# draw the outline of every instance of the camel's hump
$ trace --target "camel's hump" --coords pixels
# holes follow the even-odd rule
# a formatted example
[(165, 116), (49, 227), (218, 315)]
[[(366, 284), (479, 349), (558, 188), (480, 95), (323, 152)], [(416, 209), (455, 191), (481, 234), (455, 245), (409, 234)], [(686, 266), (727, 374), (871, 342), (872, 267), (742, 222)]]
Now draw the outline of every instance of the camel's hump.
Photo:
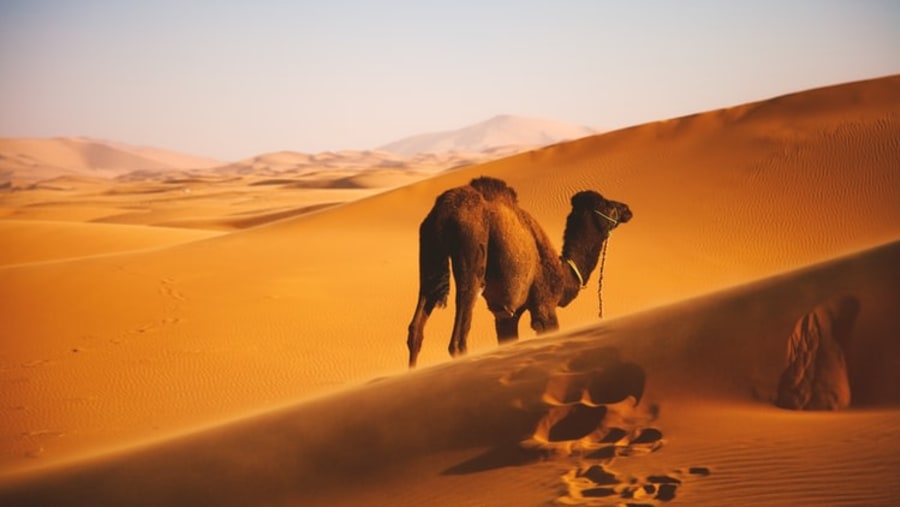
[(496, 178), (486, 177), (483, 176), (472, 180), (469, 185), (477, 190), (488, 201), (500, 199), (506, 199), (513, 203), (517, 203), (517, 195), (514, 189), (507, 185), (505, 181)]

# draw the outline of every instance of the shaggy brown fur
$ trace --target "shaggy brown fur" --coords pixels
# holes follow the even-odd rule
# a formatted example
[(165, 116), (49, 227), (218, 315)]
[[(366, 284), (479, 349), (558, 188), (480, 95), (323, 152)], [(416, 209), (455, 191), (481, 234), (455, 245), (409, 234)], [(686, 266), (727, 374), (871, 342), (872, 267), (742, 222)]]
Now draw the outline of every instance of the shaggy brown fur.
[[(559, 257), (546, 234), (534, 218), (519, 207), (516, 192), (504, 182), (495, 178), (480, 177), (466, 185), (448, 190), (437, 198), (434, 206), (421, 224), (419, 259), (420, 285), (418, 302), (408, 330), (409, 366), (414, 367), (422, 344), (425, 324), (435, 306), (445, 306), (449, 292), (451, 267), (456, 286), (456, 313), (449, 349), (452, 356), (466, 353), (472, 310), (480, 292), (494, 316), (498, 342), (517, 340), (519, 319), (526, 310), (530, 312), (532, 328), (540, 334), (558, 329), (555, 307), (568, 305), (577, 295), (596, 266), (600, 250), (611, 229), (633, 217), (630, 209), (623, 203), (607, 200), (597, 192), (583, 191), (573, 196), (564, 236), (563, 256)], [(577, 267), (569, 266), (570, 259)]]

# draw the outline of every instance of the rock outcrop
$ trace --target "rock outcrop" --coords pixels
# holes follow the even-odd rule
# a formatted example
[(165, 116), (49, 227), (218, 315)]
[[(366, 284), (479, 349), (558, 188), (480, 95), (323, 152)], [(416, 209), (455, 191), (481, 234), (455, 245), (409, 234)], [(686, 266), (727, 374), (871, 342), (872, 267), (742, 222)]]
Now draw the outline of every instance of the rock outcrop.
[(788, 341), (787, 352), (787, 366), (780, 378), (775, 405), (784, 408), (798, 410), (838, 410), (850, 406), (851, 394), (845, 355), (850, 342), (852, 330), (860, 308), (858, 300), (852, 297), (843, 297), (819, 305), (798, 321)]

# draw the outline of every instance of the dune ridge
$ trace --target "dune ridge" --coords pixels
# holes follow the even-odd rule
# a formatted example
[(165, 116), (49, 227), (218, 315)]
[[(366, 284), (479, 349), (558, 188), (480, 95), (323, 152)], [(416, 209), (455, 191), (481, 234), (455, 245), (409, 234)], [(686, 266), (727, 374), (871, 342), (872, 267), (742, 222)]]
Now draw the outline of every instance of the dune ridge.
[(0, 217), (57, 221), (87, 221), (222, 231), (242, 229), (344, 203), (418, 181), (444, 171), (450, 171), (525, 150), (523, 145), (473, 152), (430, 153), (405, 156), (372, 150), (329, 152), (311, 154), (287, 151), (264, 154), (227, 164), (160, 150), (85, 139), (2, 139), (0, 143)]
[[(900, 499), (891, 479), (898, 465), (885, 441), (897, 440), (896, 322), (900, 171), (900, 76), (888, 76), (615, 131), (440, 174), (392, 190), (346, 189), (340, 206), (324, 207), (338, 190), (300, 189), (248, 175), (204, 188), (204, 179), (154, 183), (155, 194), (144, 183), (110, 188), (94, 180), (64, 180), (66, 188), (4, 193), (0, 208), (7, 228), (34, 219), (86, 226), (82, 239), (102, 255), (28, 263), (57, 248), (46, 234), (35, 234), (14, 265), (0, 267), (0, 313), (4, 349), (0, 354), (0, 465), (6, 498), (53, 501), (98, 485), (109, 502), (129, 496), (118, 485), (131, 483), (149, 499), (214, 498), (224, 503), (457, 504), (463, 499), (509, 499), (515, 504), (586, 503), (633, 500), (658, 504), (663, 490), (689, 506), (732, 502), (883, 504)], [(612, 234), (603, 282), (604, 320), (598, 326), (596, 290), (586, 291), (559, 314), (562, 334), (535, 341), (523, 324), (521, 344), (497, 350), (490, 315), (479, 303), (474, 316), (469, 359), (448, 363), (446, 349), (453, 311), (436, 311), (427, 328), (418, 372), (405, 375), (405, 333), (416, 301), (417, 227), (440, 192), (482, 175), (505, 179), (559, 247), (571, 194), (589, 188), (630, 205), (635, 217)], [(799, 318), (826, 299), (850, 294), (861, 301), (849, 363), (853, 401), (849, 412), (834, 414), (802, 414), (779, 411), (770, 404), (785, 360), (786, 341)], [(633, 369), (637, 364), (646, 376), (643, 395), (601, 403), (581, 390)], [(152, 250), (131, 251), (128, 236), (144, 227), (165, 224), (206, 228), (211, 236), (179, 239), (162, 229)], [(83, 456), (150, 440), (156, 445), (79, 463)], [(556, 439), (582, 432), (598, 421), (603, 427), (572, 441)], [(132, 226), (92, 231), (92, 220)], [(414, 426), (431, 428), (403, 440), (398, 430)], [(345, 387), (379, 375), (390, 377), (362, 388)], [(172, 440), (162, 438), (200, 427), (207, 429)], [(225, 493), (202, 489), (215, 479)], [(551, 423), (544, 395), (556, 403)], [(547, 430), (533, 438), (542, 419)]]
[(95, 255), (162, 247), (178, 243), (185, 243), (213, 237), (219, 234), (194, 230), (103, 224), (88, 224), (73, 222), (62, 222), (27, 220), (1, 220), (0, 225), (0, 234), (3, 238), (4, 247), (0, 253), (0, 267), (33, 262), (57, 261)]
[(482, 122), (453, 130), (415, 135), (382, 145), (379, 149), (388, 152), (406, 155), (449, 152), (481, 152), (518, 146), (538, 147), (583, 137), (596, 133), (594, 129), (546, 119), (520, 117), (509, 115), (498, 115)]
[(220, 165), (218, 161), (160, 149), (132, 146), (122, 143), (114, 143), (84, 138), (58, 138), (46, 139), (24, 138), (0, 138), (0, 183), (21, 185), (62, 176), (77, 176), (81, 175), (108, 178), (115, 177), (131, 171), (146, 170), (208, 168)]

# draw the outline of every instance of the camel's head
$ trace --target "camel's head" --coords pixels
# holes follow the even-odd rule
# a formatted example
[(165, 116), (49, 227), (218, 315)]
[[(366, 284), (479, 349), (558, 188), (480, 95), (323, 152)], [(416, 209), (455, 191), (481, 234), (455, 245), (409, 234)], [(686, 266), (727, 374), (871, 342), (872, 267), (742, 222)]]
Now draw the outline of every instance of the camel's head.
[(620, 224), (627, 222), (632, 218), (632, 212), (626, 204), (604, 198), (601, 194), (590, 190), (577, 193), (571, 198), (572, 210), (569, 216), (569, 224), (574, 225), (574, 221), (580, 222), (583, 227), (591, 227), (606, 235)]
[(586, 285), (589, 278), (597, 263), (601, 250), (605, 245), (611, 231), (620, 224), (629, 221), (632, 217), (632, 212), (626, 204), (606, 199), (600, 194), (594, 191), (581, 191), (571, 198), (572, 209), (567, 218), (564, 234), (564, 243), (560, 260), (571, 267), (572, 271), (577, 279), (578, 285), (569, 285), (560, 299), (559, 306), (566, 306)]

